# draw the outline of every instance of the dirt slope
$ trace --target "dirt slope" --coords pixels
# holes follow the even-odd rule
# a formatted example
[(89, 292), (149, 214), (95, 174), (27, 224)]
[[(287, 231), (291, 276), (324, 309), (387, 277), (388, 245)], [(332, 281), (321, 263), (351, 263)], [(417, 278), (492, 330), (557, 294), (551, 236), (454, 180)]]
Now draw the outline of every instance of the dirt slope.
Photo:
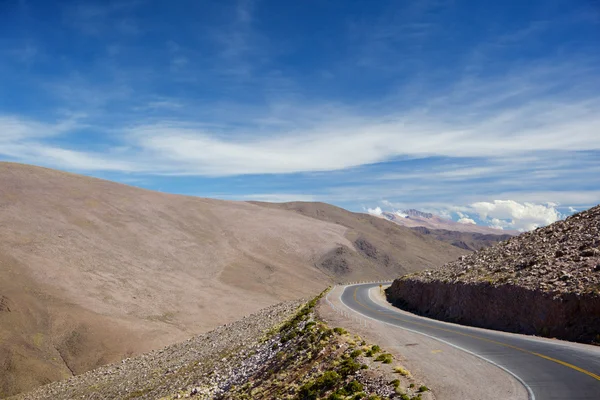
[(367, 214), (351, 212), (335, 206), (324, 203), (313, 202), (266, 203), (252, 202), (263, 207), (274, 209), (287, 210), (319, 220), (341, 225), (347, 228), (346, 236), (352, 243), (353, 247), (346, 244), (341, 244), (318, 260), (316, 266), (327, 273), (343, 277), (342, 281), (378, 278), (387, 278), (389, 272), (400, 269), (404, 273), (425, 269), (427, 264), (436, 267), (443, 264), (443, 259), (455, 259), (461, 255), (468, 253), (464, 249), (460, 249), (409, 229)]
[(404, 369), (401, 374), (394, 371), (394, 357), (380, 349), (367, 356), (366, 352), (375, 345), (340, 329), (332, 329), (318, 317), (315, 308), (318, 298), (307, 303), (287, 302), (269, 307), (226, 326), (221, 326), (210, 332), (170, 346), (91, 371), (63, 382), (57, 382), (18, 396), (14, 400), (129, 399), (170, 399), (191, 398), (201, 400), (286, 399), (291, 400), (347, 398), (378, 399), (400, 398), (399, 393), (405, 393), (405, 398), (417, 400), (432, 400), (434, 396)]
[[(38, 385), (83, 372), (100, 365), (163, 346), (235, 320), (241, 316), (278, 302), (314, 294), (332, 280), (389, 277), (450, 261), (460, 254), (459, 250), (434, 240), (424, 240), (407, 230), (397, 230), (389, 222), (389, 235), (370, 236), (371, 230), (387, 232), (374, 222), (361, 220), (351, 224), (353, 228), (304, 216), (297, 213), (249, 204), (159, 193), (102, 180), (22, 164), (0, 163), (0, 397), (30, 389)], [(340, 270), (323, 268), (323, 263), (335, 257), (341, 248), (345, 267)], [(359, 241), (359, 250), (354, 245), (364, 229), (367, 240)]]
[(436, 317), (473, 325), (510, 331), (541, 335), (585, 342), (600, 342), (600, 205), (535, 231), (525, 233), (494, 246), (463, 257), (436, 270), (422, 272), (395, 280), (388, 293), (392, 300), (411, 309)]

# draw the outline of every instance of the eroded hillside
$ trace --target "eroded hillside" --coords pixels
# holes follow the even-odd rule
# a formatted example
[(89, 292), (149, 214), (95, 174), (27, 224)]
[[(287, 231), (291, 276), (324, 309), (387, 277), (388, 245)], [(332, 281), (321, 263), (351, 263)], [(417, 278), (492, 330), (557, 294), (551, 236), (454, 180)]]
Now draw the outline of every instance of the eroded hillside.
[[(159, 193), (107, 181), (37, 167), (0, 162), (0, 387), (0, 395), (12, 394), (181, 340), (237, 319), (241, 316), (278, 302), (313, 295), (321, 289), (324, 282), (384, 278), (442, 264), (463, 254), (460, 250), (434, 240), (424, 240), (407, 229), (372, 225), (386, 222), (359, 219), (349, 212), (348, 219), (357, 218), (352, 228), (333, 221), (323, 221), (293, 212), (245, 203)], [(341, 250), (346, 254), (338, 268), (336, 253)]]

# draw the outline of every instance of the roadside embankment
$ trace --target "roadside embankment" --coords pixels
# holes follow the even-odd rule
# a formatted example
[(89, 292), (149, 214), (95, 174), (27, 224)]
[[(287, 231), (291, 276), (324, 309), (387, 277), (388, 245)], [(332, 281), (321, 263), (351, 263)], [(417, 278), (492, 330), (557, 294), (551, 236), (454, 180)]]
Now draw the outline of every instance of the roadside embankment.
[(513, 237), (496, 245), (465, 256), (438, 269), (409, 275), (396, 280), (387, 292), (389, 300), (396, 305), (429, 317), (486, 328), (551, 337), (588, 343), (593, 342), (600, 343), (600, 205), (544, 227)]
[(529, 334), (587, 343), (600, 342), (600, 296), (593, 294), (582, 294), (568, 293), (554, 294), (513, 285), (504, 285), (496, 286), (485, 282), (469, 283), (459, 282), (425, 281), (410, 278), (396, 279), (387, 292), (388, 299), (395, 305), (422, 315), (442, 320), (479, 327), (519, 333)]
[[(331, 306), (325, 302), (318, 308), (318, 315), (331, 326), (339, 326), (359, 335), (366, 341), (378, 344), (396, 357), (405, 369), (410, 371), (413, 377), (430, 387), (438, 400), (475, 400), (500, 398), (504, 400), (525, 400), (529, 398), (526, 389), (518, 380), (495, 365), (483, 360), (472, 353), (466, 352), (434, 338), (396, 326), (373, 320), (356, 313), (340, 300), (345, 287), (339, 286), (333, 289), (328, 296)], [(370, 298), (380, 306), (396, 310), (392, 305), (388, 303), (378, 287), (371, 289)]]
[(306, 303), (296, 302), (281, 303), (205, 334), (174, 345), (92, 371), (41, 387), (32, 392), (19, 395), (14, 399), (27, 400), (87, 398), (86, 399), (158, 399), (167, 400), (184, 398), (233, 400), (248, 399), (256, 400), (265, 399), (312, 400), (320, 399), (339, 400), (362, 399), (383, 400), (393, 398), (404, 400), (435, 400), (428, 388), (413, 378), (409, 372), (397, 364), (393, 355), (340, 327), (330, 328), (316, 315), (315, 307), (321, 295)]

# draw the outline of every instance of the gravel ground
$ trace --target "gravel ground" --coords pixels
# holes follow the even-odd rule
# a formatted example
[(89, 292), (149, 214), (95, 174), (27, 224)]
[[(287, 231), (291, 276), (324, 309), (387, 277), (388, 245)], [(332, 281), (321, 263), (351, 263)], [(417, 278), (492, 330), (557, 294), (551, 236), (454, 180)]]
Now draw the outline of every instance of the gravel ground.
[(367, 398), (371, 399), (434, 400), (433, 394), (409, 373), (403, 369), (392, 355), (352, 333), (339, 328), (332, 329), (316, 316), (314, 308), (318, 298), (308, 302), (299, 301), (283, 303), (262, 310), (233, 323), (222, 326), (208, 333), (168, 347), (93, 370), (66, 380), (41, 387), (32, 392), (15, 396), (13, 400), (66, 399), (160, 399), (167, 400), (183, 398), (214, 399), (281, 399), (298, 400), (318, 398), (339, 399)]
[(212, 331), (177, 344), (133, 358), (126, 359), (121, 362), (108, 365), (69, 379), (43, 386), (31, 392), (13, 397), (14, 400), (67, 399), (153, 399), (168, 396), (189, 396), (192, 392), (200, 398), (210, 398), (222, 392), (232, 384), (242, 380), (252, 364), (260, 365), (269, 354), (268, 350), (264, 352), (255, 351), (262, 345), (258, 342), (265, 330), (281, 323), (292, 315), (303, 302), (296, 301), (282, 303), (262, 310), (233, 323), (221, 326)]

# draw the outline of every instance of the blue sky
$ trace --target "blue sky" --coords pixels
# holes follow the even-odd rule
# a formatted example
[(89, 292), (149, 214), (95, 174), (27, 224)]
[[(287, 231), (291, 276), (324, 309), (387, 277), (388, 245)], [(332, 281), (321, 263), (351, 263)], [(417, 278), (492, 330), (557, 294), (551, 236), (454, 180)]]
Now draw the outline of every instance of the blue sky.
[(0, 159), (35, 164), (105, 178), (156, 190), (227, 199), (280, 201), (293, 200), (325, 201), (357, 211), (379, 208), (389, 210), (413, 207), (503, 228), (529, 229), (600, 202), (600, 3), (596, 0), (503, 1), (499, 2), (426, 0), (404, 1), (162, 1), (140, 0), (108, 1), (59, 1), (7, 0), (0, 2)]

